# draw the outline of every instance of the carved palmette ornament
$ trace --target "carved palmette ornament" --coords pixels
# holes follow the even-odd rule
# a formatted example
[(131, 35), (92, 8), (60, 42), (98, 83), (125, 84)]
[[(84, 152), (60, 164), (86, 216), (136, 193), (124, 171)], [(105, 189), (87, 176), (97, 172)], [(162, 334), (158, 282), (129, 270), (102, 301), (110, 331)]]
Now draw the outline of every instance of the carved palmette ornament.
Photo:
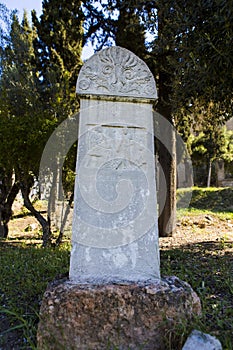
[(150, 99), (157, 99), (157, 92), (154, 78), (147, 65), (133, 53), (127, 49), (115, 46), (103, 50), (94, 55), (85, 62), (79, 73), (76, 92), (81, 95), (102, 95), (128, 97)]

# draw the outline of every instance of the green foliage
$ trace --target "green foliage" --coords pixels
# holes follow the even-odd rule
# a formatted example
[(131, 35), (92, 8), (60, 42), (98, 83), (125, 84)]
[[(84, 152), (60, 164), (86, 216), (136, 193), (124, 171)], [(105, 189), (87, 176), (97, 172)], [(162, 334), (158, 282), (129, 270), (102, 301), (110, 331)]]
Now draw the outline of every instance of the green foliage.
[[(197, 213), (197, 210), (209, 212), (216, 213), (221, 216), (220, 212), (221, 213), (225, 213), (229, 218), (233, 218), (233, 209), (232, 205), (233, 201), (233, 189), (229, 188), (217, 188), (213, 187), (209, 188), (200, 188), (196, 187), (188, 189), (177, 189), (177, 207), (182, 209), (182, 203), (189, 195), (191, 191), (192, 196), (188, 211), (189, 212)], [(182, 215), (185, 216), (185, 211), (182, 211)]]
[[(233, 160), (233, 131), (231, 130), (226, 130), (226, 127), (224, 130), (224, 135), (226, 138), (226, 146), (224, 154), (222, 158), (228, 163), (232, 162)], [(233, 171), (232, 172), (233, 174)]]
[[(34, 41), (34, 46), (36, 54), (36, 62), (39, 72), (41, 95), (43, 99), (43, 103), (52, 116), (56, 126), (64, 120), (78, 111), (79, 106), (79, 102), (76, 96), (75, 87), (78, 74), (82, 64), (81, 57), (83, 41), (83, 12), (81, 6), (81, 1), (77, 0), (68, 3), (63, 0), (58, 1), (52, 0), (43, 1), (42, 14), (39, 20), (33, 13), (33, 22), (36, 29), (37, 35)], [(73, 175), (75, 167), (74, 156), (74, 152), (69, 152), (63, 170), (63, 179), (65, 192), (69, 194), (73, 192)], [(59, 195), (54, 188), (53, 197), (49, 203), (49, 213), (55, 206), (53, 202)], [(50, 170), (54, 180), (58, 173), (55, 165)], [(55, 164), (55, 162), (59, 163), (59, 160), (52, 159), (51, 163)]]
[(39, 316), (33, 309), (30, 314), (29, 311), (26, 315), (22, 315), (19, 313), (15, 311), (11, 311), (3, 307), (2, 309), (0, 306), (0, 312), (2, 315), (2, 319), (7, 318), (11, 319), (12, 324), (10, 328), (6, 329), (1, 333), (2, 341), (0, 339), (0, 344), (1, 344), (10, 332), (18, 332), (18, 331), (22, 332), (22, 335), (26, 342), (27, 346), (31, 346), (30, 347), (31, 350), (36, 350), (35, 341), (34, 336), (35, 338), (36, 330), (36, 323), (34, 319), (36, 317), (38, 318)]
[[(105, 2), (101, 2), (102, 6), (95, 10), (89, 5), (97, 2), (84, 1), (84, 6), (88, 7), (87, 16), (88, 28), (86, 36), (97, 36), (97, 42), (107, 43), (107, 36), (118, 43), (122, 42), (133, 47), (133, 51), (137, 50), (138, 54), (146, 52), (145, 58), (157, 79), (161, 74), (166, 77), (166, 81), (158, 79), (159, 93), (163, 94), (163, 85), (166, 84), (166, 91), (169, 95), (165, 103), (170, 103), (172, 112), (176, 116), (178, 123), (183, 117), (182, 108), (189, 112), (198, 108), (208, 109), (211, 101), (212, 116), (219, 121), (229, 119), (232, 114), (232, 47), (233, 28), (231, 22), (233, 11), (232, 3), (227, 0), (213, 0), (209, 1), (199, 0), (195, 2), (188, 0), (184, 2), (167, 0), (161, 3), (157, 1), (141, 1), (109, 0)], [(152, 36), (152, 40), (143, 47), (141, 37), (138, 33), (143, 29), (148, 31)]]
[(231, 147), (230, 132), (229, 135), (225, 128), (219, 128), (213, 129), (209, 128), (209, 129), (201, 132), (198, 136), (194, 137), (190, 137), (191, 141), (192, 157), (193, 161), (198, 160), (202, 162), (206, 160), (209, 161), (209, 160), (213, 161), (216, 159), (221, 158), (225, 160), (231, 161), (233, 158), (233, 154), (231, 151)]
[[(101, 1), (97, 8), (97, 1), (82, 1), (82, 7), (79, 0), (68, 3), (64, 1), (46, 0), (43, 4), (42, 15), (39, 20), (33, 12), (33, 25), (31, 29), (25, 16), (21, 26), (14, 17), (11, 33), (11, 42), (4, 52), (5, 56), (1, 65), (3, 70), (0, 107), (1, 113), (1, 135), (6, 141), (1, 147), (0, 156), (5, 168), (7, 163), (22, 168), (25, 174), (36, 174), (38, 170), (38, 161), (47, 136), (56, 125), (70, 114), (77, 110), (78, 104), (75, 94), (75, 82), (82, 63), (80, 58), (84, 38), (96, 38), (100, 48), (111, 40), (131, 50), (147, 61), (158, 83), (160, 100), (159, 111), (171, 121), (176, 117), (176, 123), (187, 141), (194, 119), (204, 126), (211, 116), (215, 126), (230, 117), (232, 109), (232, 27), (231, 23), (233, 7), (228, 0), (199, 0), (195, 2), (187, 0), (185, 4), (178, 1), (165, 0), (162, 4), (156, 1), (117, 0)], [(209, 147), (212, 153), (205, 152), (211, 159), (219, 154), (226, 158), (228, 153), (223, 151), (220, 146), (216, 147), (217, 135), (212, 135), (212, 139), (205, 137), (204, 146), (198, 149), (202, 152)], [(1, 6), (1, 16), (8, 25), (9, 16), (5, 7)], [(145, 30), (152, 34), (151, 44), (145, 41)], [(10, 151), (11, 157), (3, 157)], [(82, 28), (84, 22), (85, 36)]]
[[(29, 188), (33, 182), (33, 176), (38, 175), (39, 161), (40, 157), (45, 141), (45, 136), (48, 130), (42, 102), (38, 90), (39, 79), (35, 65), (35, 56), (33, 46), (33, 41), (36, 34), (29, 24), (25, 12), (21, 25), (14, 13), (12, 20), (9, 43), (3, 48), (1, 63), (0, 90), (0, 136), (2, 141), (0, 144), (0, 157), (1, 179), (4, 183), (9, 184), (4, 189), (4, 198), (1, 199), (0, 227), (3, 220), (4, 230), (3, 236), (7, 236), (7, 224), (10, 218), (13, 201), (18, 192), (19, 183)], [(13, 182), (12, 175), (15, 174)]]
[(34, 41), (37, 59), (37, 66), (39, 70), (43, 98), (45, 103), (50, 107), (51, 111), (58, 120), (60, 122), (69, 115), (77, 111), (77, 103), (75, 93), (75, 87), (78, 74), (82, 64), (81, 57), (83, 38), (83, 31), (82, 27), (83, 17), (83, 13), (81, 7), (81, 1), (78, 0), (68, 3), (64, 0), (57, 1), (55, 0), (47, 0), (43, 2), (42, 13), (39, 20), (33, 12), (33, 22), (37, 31), (37, 37)]
[(218, 103), (223, 107), (222, 111), (226, 112), (227, 105), (232, 106), (231, 100), (232, 96), (231, 86), (232, 84), (232, 74), (224, 74), (224, 72), (231, 71), (232, 63), (231, 59), (232, 55), (232, 29), (231, 20), (233, 12), (232, 2), (227, 0), (218, 0), (206, 1), (200, 0), (197, 2), (193, 3), (193, 9), (196, 20), (193, 38), (199, 44), (192, 47), (192, 52), (194, 63), (194, 68), (193, 73), (198, 75), (195, 81), (199, 78), (197, 88), (198, 86), (198, 95), (202, 95), (208, 101), (212, 100), (214, 103)]
[(0, 245), (0, 264), (1, 268), (0, 281), (1, 288), (0, 298), (1, 304), (0, 313), (8, 318), (12, 324), (9, 330), (18, 329), (20, 335), (26, 336), (27, 345), (35, 346), (36, 326), (38, 321), (39, 305), (48, 282), (53, 280), (58, 274), (62, 274), (68, 272), (69, 250), (69, 246), (66, 245), (56, 250), (50, 249), (41, 249), (40, 247), (23, 244), (11, 245), (9, 241), (9, 244), (5, 244)]
[(15, 15), (13, 19), (11, 33), (11, 43), (5, 48), (4, 57), (2, 64), (3, 69), (0, 84), (1, 93), (0, 106), (1, 110), (0, 127), (1, 136), (4, 141), (0, 146), (1, 150), (0, 154), (0, 163), (6, 165), (7, 161), (19, 177), (23, 174), (28, 177), (29, 171), (36, 175), (38, 171), (38, 164), (45, 141), (45, 135), (47, 134), (49, 123), (43, 110), (43, 104), (40, 98), (38, 87), (39, 82), (38, 75), (38, 71), (35, 65), (35, 55), (33, 47), (33, 42), (35, 35), (35, 31), (31, 28), (27, 19), (25, 14), (21, 25)]
[[(193, 1), (167, 0), (162, 2), (156, 1), (143, 1), (110, 0), (102, 2), (96, 11), (90, 4), (97, 3), (85, 1), (84, 5), (87, 10), (89, 28), (86, 32), (86, 37), (97, 38), (98, 49), (107, 43), (109, 39), (130, 49), (144, 59), (153, 73), (157, 83), (159, 95), (158, 103), (156, 107), (157, 111), (174, 124), (178, 126), (186, 142), (195, 122), (202, 126), (208, 124), (211, 116), (212, 123), (217, 127), (232, 116), (232, 84), (233, 80), (232, 69), (232, 46), (233, 28), (231, 24), (233, 11), (232, 3), (227, 0), (203, 0)], [(174, 212), (175, 191), (174, 176), (168, 176), (175, 172), (175, 163), (160, 145), (158, 149), (160, 162), (166, 177), (168, 193), (165, 205), (159, 219), (160, 232), (164, 231), (165, 223), (168, 219), (165, 212), (169, 213)], [(215, 141), (222, 142), (213, 131), (210, 138), (204, 141), (209, 150), (205, 153), (209, 159), (208, 185), (211, 178), (211, 163), (213, 158), (223, 153), (219, 144), (215, 148)], [(152, 35), (152, 40), (148, 41), (143, 46), (142, 34), (145, 29)], [(168, 140), (172, 139), (172, 135), (167, 135)], [(175, 146), (172, 151), (175, 153)]]
[[(192, 329), (197, 328), (217, 336), (221, 341), (224, 349), (233, 350), (232, 335), (232, 260), (228, 240), (224, 239), (210, 243), (185, 244), (175, 249), (169, 249), (165, 248), (160, 251), (162, 275), (175, 275), (190, 283), (201, 299), (203, 311), (202, 315), (189, 324), (180, 323), (167, 338), (169, 340), (167, 349), (179, 349), (181, 342), (185, 340)], [(35, 341), (39, 309), (43, 294), (46, 288), (47, 283), (51, 281), (57, 276), (62, 277), (67, 274), (69, 266), (70, 244), (64, 244), (55, 249), (49, 248), (41, 249), (40, 245), (30, 243), (24, 240), (23, 234), (19, 241), (9, 239), (4, 242), (0, 243), (0, 286), (1, 319), (7, 318), (10, 324), (1, 338), (0, 343), (7, 336), (7, 332), (17, 332), (17, 340), (21, 338), (21, 344), (36, 350), (36, 341)], [(180, 216), (183, 218), (193, 212), (193, 215), (206, 215), (210, 210), (224, 220), (228, 218), (233, 219), (233, 213), (229, 212), (229, 207), (232, 203), (233, 189), (219, 189), (215, 188), (207, 189), (194, 188), (191, 204), (192, 211), (182, 211)], [(182, 195), (186, 190), (178, 190), (178, 196)], [(222, 214), (217, 213), (222, 210)]]
[[(80, 1), (70, 4), (60, 1), (59, 7), (57, 1), (43, 1), (43, 11), (40, 21), (33, 12), (33, 25), (30, 26), (25, 12), (22, 23), (19, 23), (17, 16), (13, 16), (9, 40), (7, 46), (3, 48), (1, 63), (2, 74), (0, 78), (0, 88), (1, 92), (0, 103), (0, 137), (5, 141), (0, 143), (0, 169), (11, 177), (14, 172), (16, 181), (20, 180), (21, 190), (25, 189), (25, 195), (29, 193), (33, 182), (33, 178), (38, 175), (41, 156), (48, 137), (59, 123), (70, 115), (77, 111), (78, 103), (75, 94), (75, 84), (81, 64), (82, 34), (82, 14)], [(40, 216), (40, 223), (45, 221)], [(33, 210), (29, 202), (28, 206)]]
[(76, 142), (71, 148), (68, 153), (64, 163), (62, 175), (63, 188), (66, 195), (69, 195), (74, 192), (75, 176), (76, 157), (77, 153), (77, 144)]
[(145, 29), (136, 10), (137, 1), (131, 1), (131, 3), (122, 3), (119, 9), (119, 16), (115, 24), (116, 28), (115, 40), (117, 45), (124, 47), (135, 53), (138, 56), (143, 59), (145, 59), (146, 52), (145, 45)]
[(233, 159), (232, 135), (232, 131), (228, 131), (225, 127), (219, 127), (213, 124), (208, 123), (202, 131), (197, 136), (191, 135), (188, 140), (189, 148), (194, 166), (198, 167), (203, 165), (207, 167), (211, 165), (214, 161), (217, 161), (221, 159), (230, 164)]

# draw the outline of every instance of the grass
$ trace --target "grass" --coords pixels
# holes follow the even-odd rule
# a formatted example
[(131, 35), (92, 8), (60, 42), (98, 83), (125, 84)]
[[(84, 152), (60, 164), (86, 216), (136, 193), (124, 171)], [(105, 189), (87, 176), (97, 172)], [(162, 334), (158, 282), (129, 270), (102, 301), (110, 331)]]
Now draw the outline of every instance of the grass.
[[(18, 349), (36, 349), (36, 332), (40, 305), (47, 283), (51, 281), (57, 276), (68, 273), (69, 265), (70, 246), (67, 242), (57, 249), (50, 248), (42, 249), (40, 245), (31, 243), (25, 244), (23, 231), (21, 239), (0, 241), (0, 328), (2, 332), (0, 336), (0, 348), (5, 350), (13, 348), (12, 343)], [(202, 316), (195, 319), (192, 324), (179, 324), (169, 340), (168, 349), (178, 350), (192, 329), (196, 328), (216, 336), (221, 341), (224, 350), (233, 350), (233, 269), (232, 242), (224, 238), (215, 242), (209, 242), (182, 244), (174, 249), (164, 249), (160, 251), (162, 275), (175, 275), (190, 283), (201, 299), (203, 311)], [(190, 208), (178, 210), (178, 217), (206, 215), (210, 213), (217, 216), (223, 220), (233, 220), (233, 214), (232, 206), (233, 200), (233, 189), (200, 189), (194, 188)], [(182, 203), (182, 198), (185, 194), (185, 190), (179, 190), (178, 195), (178, 203)]]
[(69, 264), (69, 247), (67, 244), (55, 249), (48, 248), (43, 249), (35, 245), (27, 245), (20, 241), (16, 245), (6, 241), (0, 244), (0, 265), (1, 269), (0, 278), (0, 311), (1, 316), (0, 321), (6, 316), (10, 323), (8, 329), (4, 329), (4, 324), (2, 325), (3, 333), (0, 338), (0, 346), (5, 343), (9, 336), (9, 331), (18, 331), (17, 335), (22, 339), (20, 346), (30, 349), (35, 348), (35, 339), (40, 303), (44, 292), (49, 281), (53, 280), (56, 276), (67, 272)]
[(194, 244), (171, 250), (161, 250), (161, 263), (162, 275), (175, 275), (191, 284), (193, 288), (198, 294), (201, 299), (203, 312), (202, 316), (196, 320), (183, 331), (187, 337), (190, 330), (194, 328), (198, 329), (216, 336), (222, 343), (224, 350), (233, 350), (233, 269), (233, 261), (232, 252), (228, 252), (228, 248), (227, 244), (222, 245), (221, 242), (209, 243)]
[(193, 187), (195, 188), (181, 189), (177, 190), (177, 205), (178, 209), (182, 209), (188, 203), (190, 198), (191, 199), (190, 203), (189, 210), (198, 210), (211, 212), (216, 213), (222, 213), (226, 212), (231, 213), (233, 218), (233, 188), (217, 188), (213, 187), (207, 188), (201, 188)]

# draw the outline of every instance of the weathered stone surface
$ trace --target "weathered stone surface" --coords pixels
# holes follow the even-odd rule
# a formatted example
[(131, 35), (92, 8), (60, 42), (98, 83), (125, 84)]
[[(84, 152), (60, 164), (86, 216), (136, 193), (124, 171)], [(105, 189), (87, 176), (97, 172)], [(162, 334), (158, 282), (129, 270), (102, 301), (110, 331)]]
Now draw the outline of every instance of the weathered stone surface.
[(183, 350), (222, 350), (222, 347), (220, 341), (216, 338), (210, 335), (197, 330), (193, 330), (182, 349)]
[(153, 119), (153, 105), (152, 101), (157, 95), (155, 83), (153, 76), (146, 64), (131, 52), (121, 47), (110, 47), (94, 55), (85, 62), (80, 72), (77, 83), (77, 92), (80, 96), (80, 109), (79, 130), (72, 232), (72, 247), (70, 265), (70, 280), (75, 283), (105, 283), (127, 281), (132, 282), (152, 280), (156, 282), (160, 277), (158, 235), (157, 202), (154, 150)]
[(108, 284), (103, 285), (79, 284), (73, 284), (68, 281), (58, 281), (50, 285), (44, 295), (40, 313), (40, 321), (38, 331), (38, 350), (57, 350), (61, 349), (94, 350), (102, 350), (113, 349), (115, 345), (121, 350), (133, 350), (140, 349), (149, 350), (166, 350), (166, 338), (174, 325), (180, 322), (183, 318), (190, 319), (193, 314), (199, 314), (201, 310), (200, 301), (196, 294), (187, 283), (181, 281), (176, 277), (166, 277), (156, 284), (145, 283), (120, 285)]
[(126, 97), (131, 97), (153, 99), (157, 99), (157, 90), (153, 76), (146, 64), (138, 57), (127, 49), (116, 46), (105, 49), (94, 55), (85, 63), (80, 72), (77, 83), (77, 93), (81, 95), (121, 96)]

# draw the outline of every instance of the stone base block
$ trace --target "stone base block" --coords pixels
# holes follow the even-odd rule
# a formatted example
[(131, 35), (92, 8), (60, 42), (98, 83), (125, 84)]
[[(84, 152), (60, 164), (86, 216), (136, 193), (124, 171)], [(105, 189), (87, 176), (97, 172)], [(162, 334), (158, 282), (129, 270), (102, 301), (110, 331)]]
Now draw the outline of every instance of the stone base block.
[(195, 314), (200, 314), (201, 310), (200, 300), (190, 286), (174, 276), (163, 278), (159, 283), (119, 284), (93, 285), (89, 284), (72, 284), (68, 281), (50, 283), (44, 295), (40, 312), (40, 319), (37, 337), (37, 349), (42, 350), (73, 350), (111, 350), (115, 349), (124, 350), (131, 350), (142, 349), (147, 350), (166, 349), (166, 339), (174, 326), (184, 319), (190, 319)]

